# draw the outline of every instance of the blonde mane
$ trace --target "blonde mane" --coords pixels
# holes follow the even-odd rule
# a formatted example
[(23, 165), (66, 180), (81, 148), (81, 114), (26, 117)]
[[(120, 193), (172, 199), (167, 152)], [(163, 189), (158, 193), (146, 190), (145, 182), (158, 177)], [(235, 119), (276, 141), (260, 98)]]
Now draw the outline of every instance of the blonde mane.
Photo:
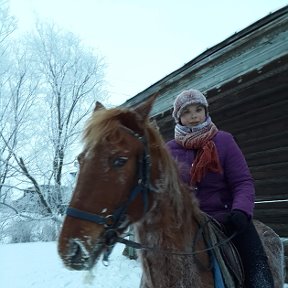
[(86, 149), (90, 149), (94, 147), (98, 142), (102, 141), (104, 142), (109, 140), (107, 139), (116, 138), (112, 136), (114, 136), (117, 132), (119, 130), (120, 122), (121, 115), (129, 113), (130, 111), (126, 109), (118, 109), (114, 108), (109, 110), (103, 109), (97, 111), (93, 113), (87, 122), (84, 130), (83, 139), (84, 145)]
[[(161, 180), (163, 185), (162, 189), (164, 190), (168, 198), (175, 199), (183, 199), (182, 195), (183, 191), (181, 190), (189, 189), (181, 182), (178, 169), (177, 164), (166, 149), (164, 140), (158, 131), (154, 128), (152, 124), (148, 123), (146, 126), (146, 129), (150, 144), (150, 151), (151, 155), (157, 155), (156, 159), (161, 159), (161, 167), (163, 176)], [(198, 202), (194, 199), (193, 203), (198, 207)], [(177, 211), (182, 211), (183, 207), (178, 207)], [(184, 204), (179, 202), (177, 206), (182, 205)], [(174, 196), (177, 195), (177, 197)]]

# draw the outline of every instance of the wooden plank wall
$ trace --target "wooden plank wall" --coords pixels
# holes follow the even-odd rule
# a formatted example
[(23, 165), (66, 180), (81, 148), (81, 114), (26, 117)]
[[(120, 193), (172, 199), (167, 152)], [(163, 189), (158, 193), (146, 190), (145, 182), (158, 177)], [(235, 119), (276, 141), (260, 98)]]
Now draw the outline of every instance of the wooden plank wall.
[(255, 181), (257, 189), (257, 201), (266, 200), (276, 200), (283, 199), (288, 196), (288, 174), (287, 176), (288, 166), (288, 101), (286, 96), (286, 92), (279, 89), (275, 89), (272, 96), (264, 90), (255, 94), (251, 97), (242, 98), (240, 94), (239, 100), (235, 99), (225, 111), (221, 111), (214, 112), (213, 121), (222, 129), (231, 132), (235, 137), (245, 156)]

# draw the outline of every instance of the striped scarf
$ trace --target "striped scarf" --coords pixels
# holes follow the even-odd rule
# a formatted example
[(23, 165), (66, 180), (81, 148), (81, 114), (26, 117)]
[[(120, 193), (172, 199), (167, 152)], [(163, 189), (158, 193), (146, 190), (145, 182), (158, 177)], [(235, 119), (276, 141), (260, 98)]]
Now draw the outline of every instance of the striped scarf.
[(216, 147), (215, 143), (211, 139), (215, 136), (218, 131), (218, 129), (209, 116), (208, 116), (205, 122), (196, 126), (192, 128), (178, 124), (176, 124), (175, 129), (175, 138), (176, 142), (180, 144), (185, 148), (190, 149), (194, 149), (198, 150), (190, 171), (191, 175), (191, 184), (195, 186), (198, 181), (198, 184), (205, 175), (207, 171), (211, 171), (217, 173), (222, 173), (222, 170)]

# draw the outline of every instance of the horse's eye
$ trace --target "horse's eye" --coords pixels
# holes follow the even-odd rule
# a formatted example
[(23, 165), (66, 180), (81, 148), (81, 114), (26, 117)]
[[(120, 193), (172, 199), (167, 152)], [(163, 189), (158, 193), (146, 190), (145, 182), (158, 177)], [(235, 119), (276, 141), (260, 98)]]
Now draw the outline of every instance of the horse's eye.
[(124, 166), (128, 159), (128, 157), (121, 156), (116, 158), (115, 158), (112, 163), (113, 167), (120, 167)]

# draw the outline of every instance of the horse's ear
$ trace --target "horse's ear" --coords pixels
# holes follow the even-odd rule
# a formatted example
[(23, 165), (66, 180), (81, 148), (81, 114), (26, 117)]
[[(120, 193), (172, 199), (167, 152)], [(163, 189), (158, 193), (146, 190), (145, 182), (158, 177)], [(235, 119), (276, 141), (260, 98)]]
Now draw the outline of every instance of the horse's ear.
[(158, 95), (158, 93), (157, 93), (153, 95), (152, 95), (148, 100), (143, 103), (142, 103), (135, 108), (135, 112), (143, 118), (143, 120), (148, 118), (154, 102)]
[(102, 109), (106, 109), (103, 104), (98, 101), (97, 100), (94, 108), (94, 112), (96, 112), (98, 110)]
[(159, 131), (160, 129), (158, 125), (156, 120), (154, 119), (150, 122), (151, 124), (154, 129)]

